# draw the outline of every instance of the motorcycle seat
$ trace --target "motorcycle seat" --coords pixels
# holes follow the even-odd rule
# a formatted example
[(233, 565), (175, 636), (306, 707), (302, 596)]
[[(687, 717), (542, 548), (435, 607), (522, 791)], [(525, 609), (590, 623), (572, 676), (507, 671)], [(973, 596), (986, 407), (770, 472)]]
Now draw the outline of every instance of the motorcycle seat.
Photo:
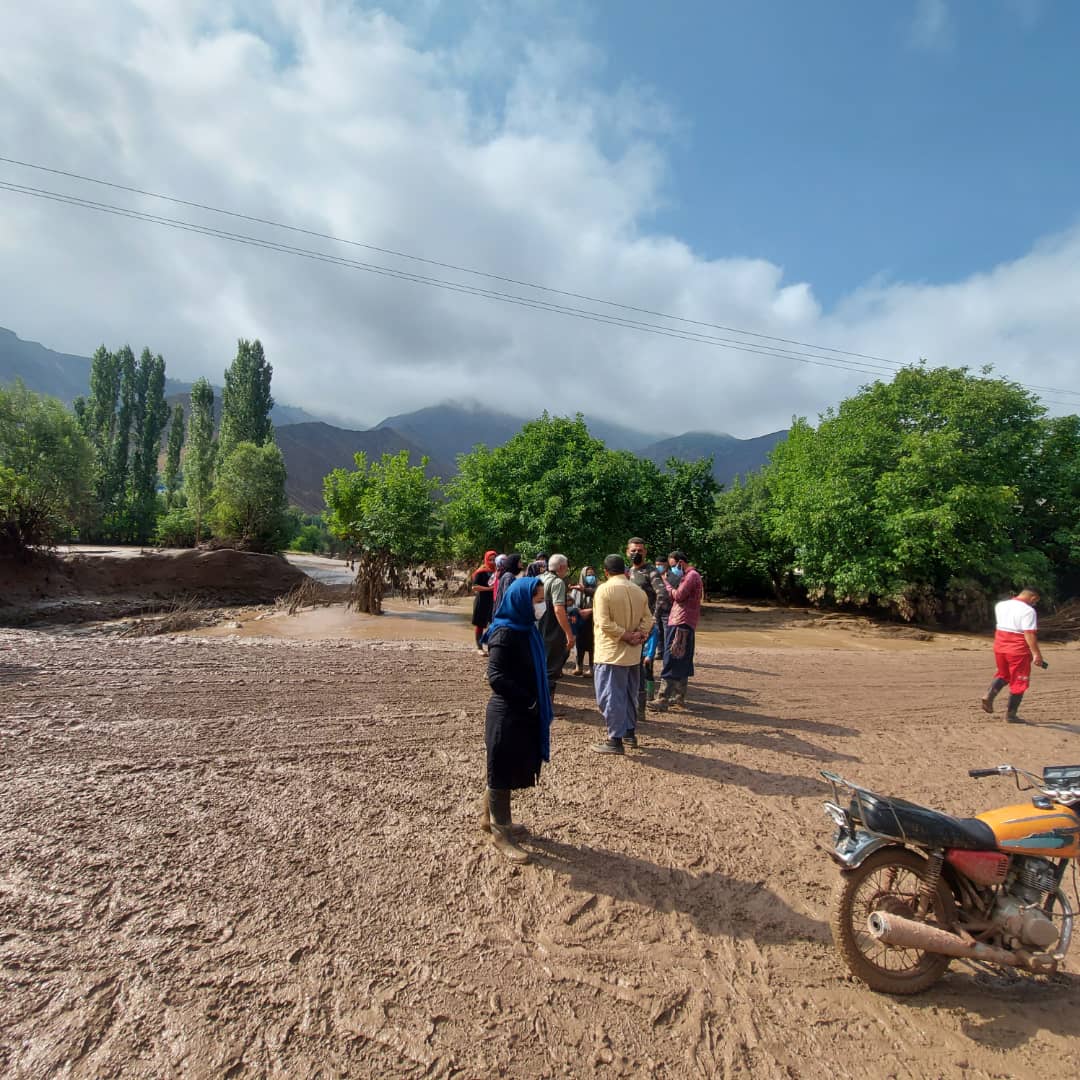
[(998, 844), (992, 829), (985, 822), (972, 818), (958, 818), (900, 799), (873, 795), (863, 792), (861, 798), (864, 824), (872, 831), (932, 848), (976, 850), (997, 850)]

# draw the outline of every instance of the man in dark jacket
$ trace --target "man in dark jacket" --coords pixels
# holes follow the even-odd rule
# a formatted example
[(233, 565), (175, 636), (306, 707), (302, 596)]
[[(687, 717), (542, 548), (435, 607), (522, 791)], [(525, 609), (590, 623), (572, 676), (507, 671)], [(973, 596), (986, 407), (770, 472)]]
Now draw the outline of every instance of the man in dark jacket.
[[(631, 582), (641, 588), (646, 594), (650, 612), (655, 613), (657, 597), (652, 578), (653, 571), (647, 560), (647, 551), (645, 543), (640, 537), (632, 537), (627, 543), (626, 555), (628, 565), (627, 576)], [(641, 722), (645, 717), (647, 696), (644, 663), (643, 659), (640, 663), (637, 719)]]

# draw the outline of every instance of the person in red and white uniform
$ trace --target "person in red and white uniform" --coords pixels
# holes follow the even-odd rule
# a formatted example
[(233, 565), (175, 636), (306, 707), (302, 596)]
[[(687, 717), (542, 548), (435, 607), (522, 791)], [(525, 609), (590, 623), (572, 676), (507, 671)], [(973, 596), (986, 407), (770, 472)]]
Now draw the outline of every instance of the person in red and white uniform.
[(1041, 598), (1037, 590), (1025, 588), (1017, 596), (997, 603), (995, 607), (996, 625), (994, 651), (996, 674), (986, 694), (980, 701), (984, 712), (992, 713), (994, 699), (1007, 684), (1010, 691), (1006, 719), (1009, 723), (1025, 723), (1018, 715), (1020, 703), (1029, 685), (1032, 662), (1045, 667), (1037, 639), (1037, 617), (1035, 606)]

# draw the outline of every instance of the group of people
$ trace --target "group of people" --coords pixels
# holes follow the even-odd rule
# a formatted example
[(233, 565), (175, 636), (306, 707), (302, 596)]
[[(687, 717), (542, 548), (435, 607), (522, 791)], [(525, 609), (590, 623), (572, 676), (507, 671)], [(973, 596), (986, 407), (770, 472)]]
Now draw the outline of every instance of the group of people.
[[(473, 623), (477, 651), (488, 658), (487, 678), (492, 691), (486, 714), (487, 783), (481, 815), (481, 827), (492, 834), (497, 847), (515, 862), (528, 862), (528, 854), (517, 841), (525, 830), (511, 820), (510, 791), (534, 785), (549, 754), (554, 691), (572, 653), (576, 655), (575, 675), (593, 677), (596, 701), (605, 725), (604, 738), (592, 747), (598, 753), (620, 755), (638, 747), (637, 727), (649, 706), (659, 711), (685, 703), (688, 681), (693, 675), (695, 637), (704, 593), (702, 578), (680, 549), (649, 561), (645, 541), (635, 536), (628, 541), (625, 555), (611, 554), (602, 561), (603, 580), (592, 565), (582, 567), (576, 584), (568, 588), (569, 561), (565, 555), (541, 553), (525, 567), (521, 555), (488, 552), (472, 577), (474, 600)], [(654, 677), (659, 662), (659, 687)]]

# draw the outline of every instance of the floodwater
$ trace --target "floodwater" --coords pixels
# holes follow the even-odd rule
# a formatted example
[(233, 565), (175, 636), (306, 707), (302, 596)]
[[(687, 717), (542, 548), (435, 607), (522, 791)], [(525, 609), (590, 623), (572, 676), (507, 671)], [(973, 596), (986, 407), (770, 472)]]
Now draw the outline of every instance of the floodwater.
[[(821, 648), (845, 651), (925, 651), (982, 649), (987, 640), (979, 635), (934, 633), (896, 624), (876, 624), (865, 618), (827, 615), (807, 609), (713, 603), (705, 605), (697, 636), (701, 648)], [(219, 638), (229, 636), (299, 640), (437, 640), (472, 644), (471, 599), (463, 598), (423, 606), (397, 598), (386, 598), (382, 616), (371, 616), (347, 609), (341, 604), (304, 610), (294, 615), (262, 613), (196, 632), (198, 636)], [(305, 564), (295, 563), (310, 574)]]

